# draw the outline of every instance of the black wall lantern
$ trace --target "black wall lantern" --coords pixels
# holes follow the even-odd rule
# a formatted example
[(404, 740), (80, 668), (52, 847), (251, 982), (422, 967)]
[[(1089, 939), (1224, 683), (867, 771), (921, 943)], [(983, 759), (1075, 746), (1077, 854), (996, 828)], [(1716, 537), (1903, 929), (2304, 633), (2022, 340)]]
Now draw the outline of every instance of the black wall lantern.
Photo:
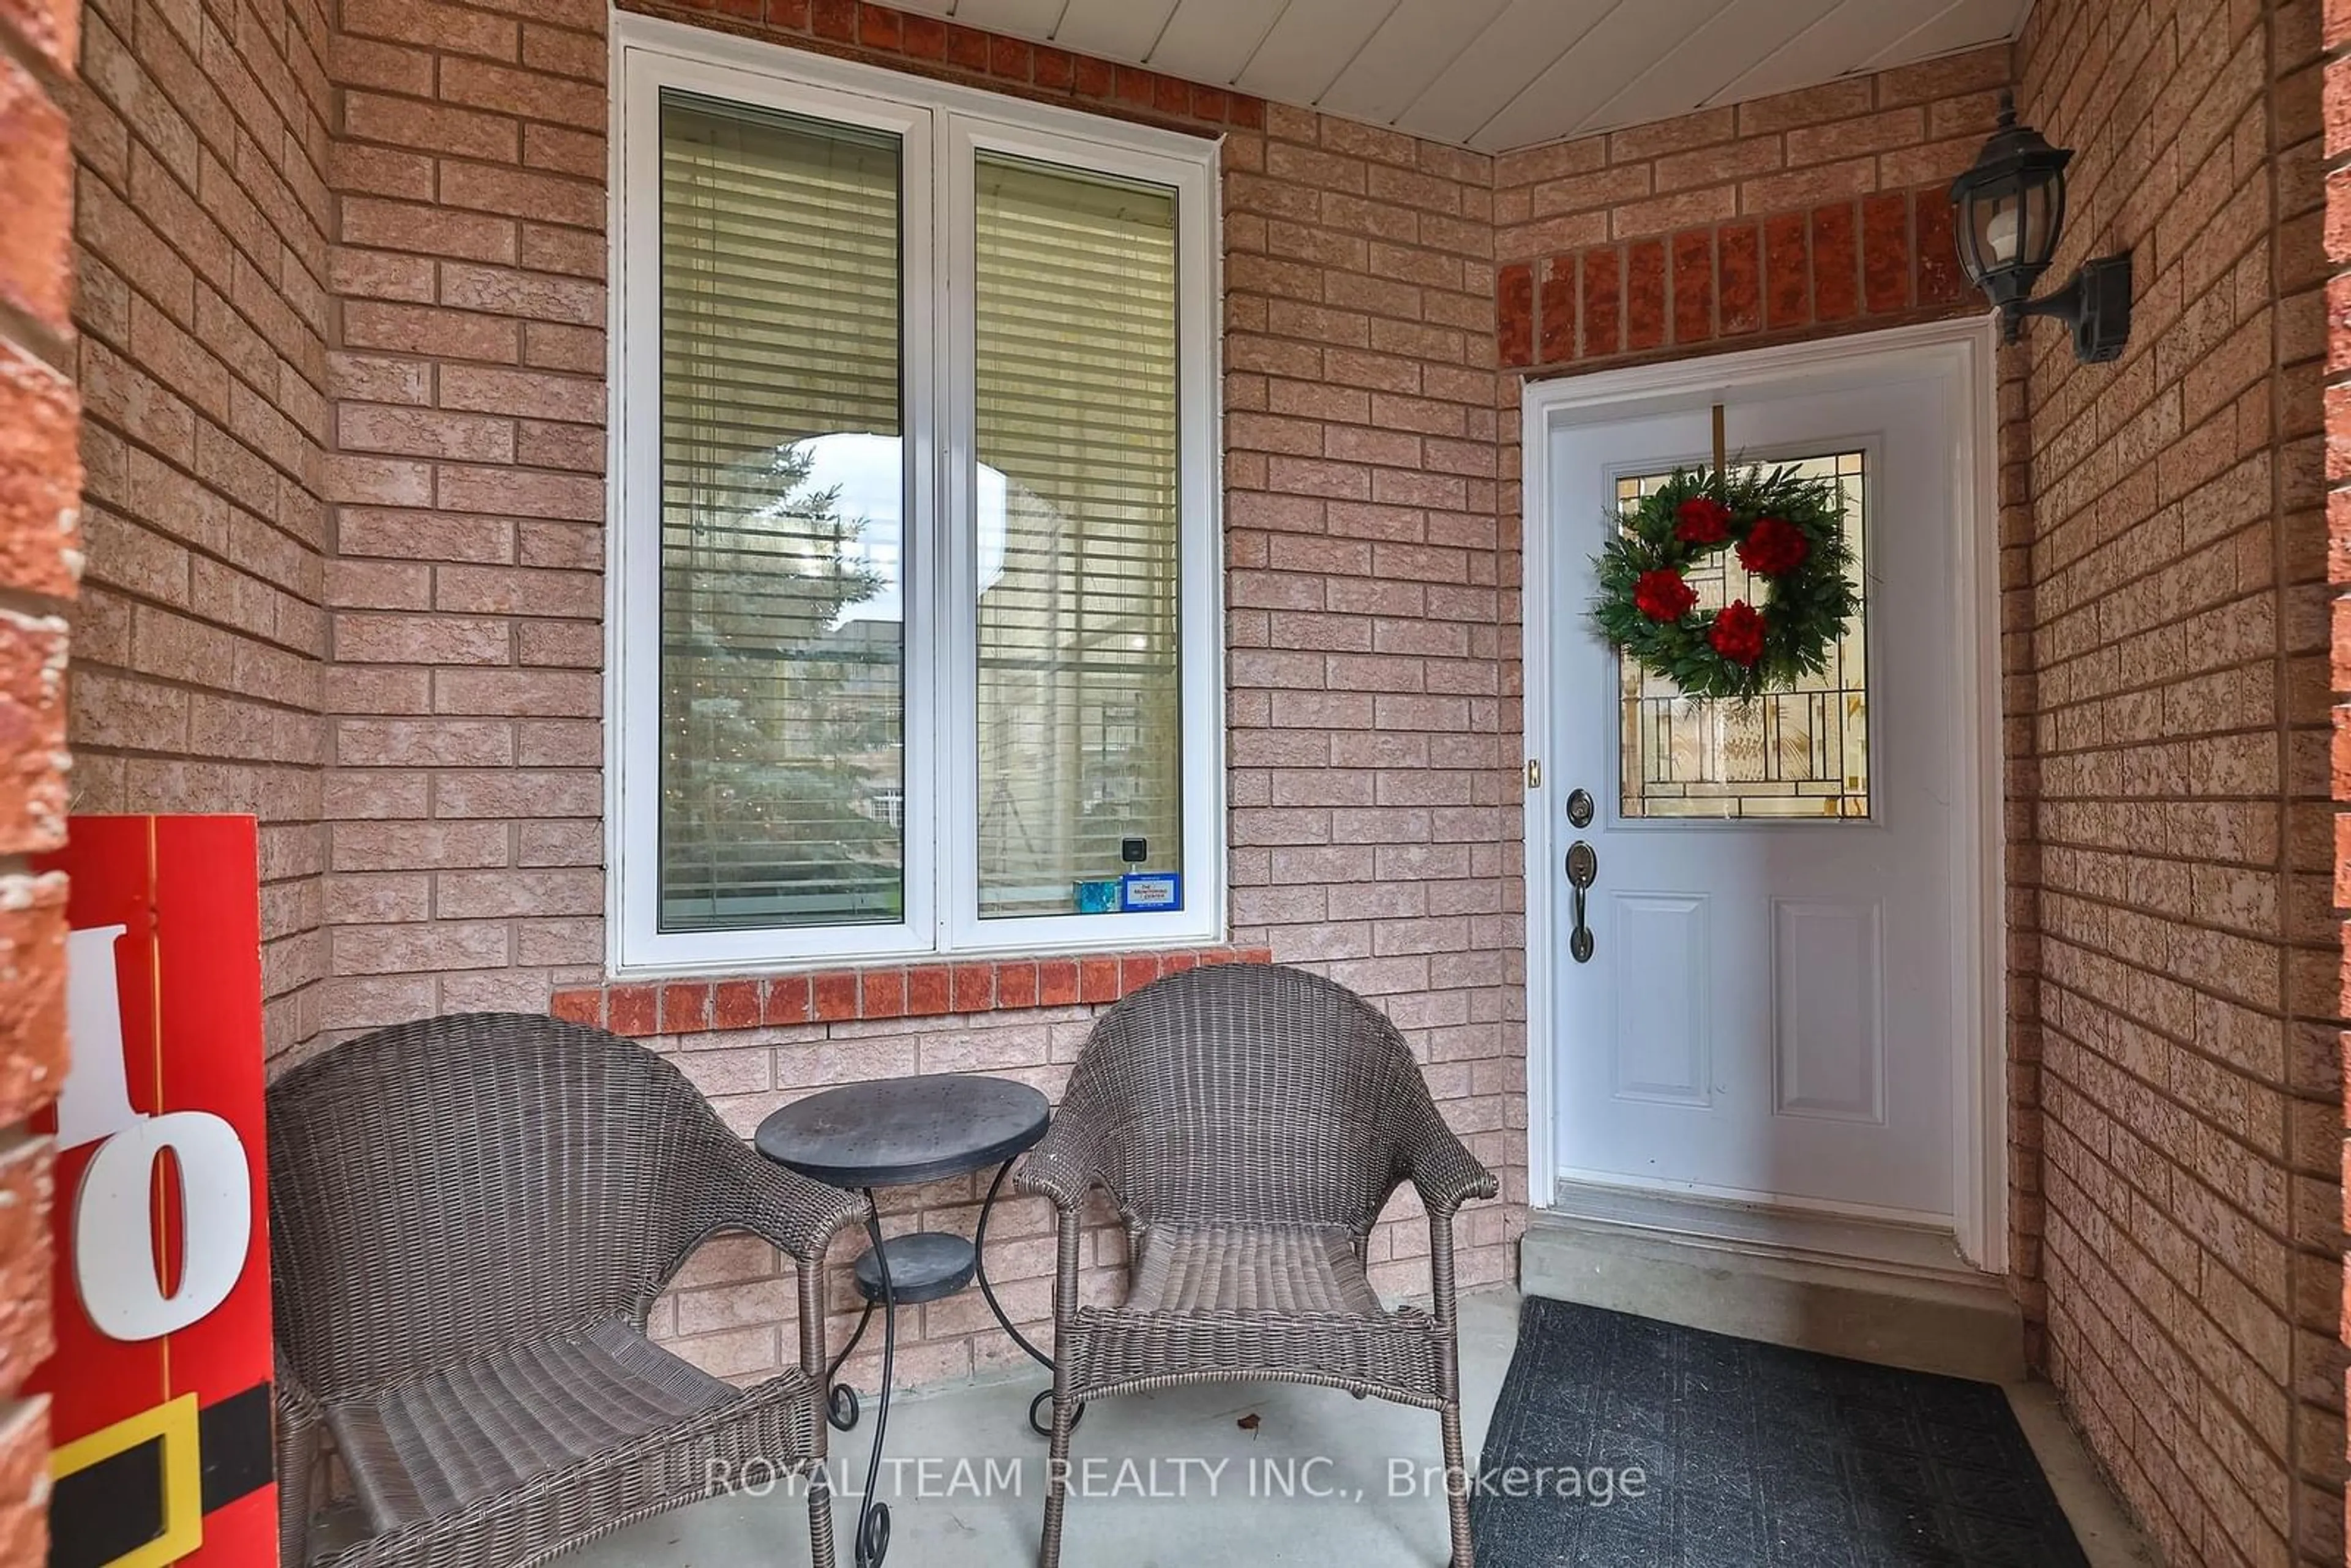
[(2003, 93), (1998, 127), (1971, 167), (1951, 185), (1960, 259), (1968, 276), (2002, 313), (2005, 341), (2017, 342), (2024, 317), (2052, 316), (2072, 326), (2077, 356), (2084, 362), (2105, 362), (2120, 355), (2130, 329), (2132, 267), (2129, 253), (2087, 261), (2067, 286), (2038, 302), (2031, 298), (2032, 288), (2052, 262), (2062, 236), (2065, 214), (2065, 168), (2074, 154), (2052, 146), (2035, 129), (2018, 124), (2012, 95)]

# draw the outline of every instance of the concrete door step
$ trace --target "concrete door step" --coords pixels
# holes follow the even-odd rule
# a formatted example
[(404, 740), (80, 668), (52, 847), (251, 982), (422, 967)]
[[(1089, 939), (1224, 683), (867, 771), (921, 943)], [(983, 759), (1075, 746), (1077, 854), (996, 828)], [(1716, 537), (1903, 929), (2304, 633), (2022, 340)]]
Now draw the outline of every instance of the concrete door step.
[(1622, 1196), (1562, 1186), (1563, 1207), (1535, 1211), (1521, 1246), (1520, 1291), (1757, 1341), (1915, 1370), (2011, 1385), (2026, 1376), (2021, 1312), (2000, 1280), (1969, 1267), (1947, 1235), (1883, 1222), (1790, 1215), (1743, 1205)]

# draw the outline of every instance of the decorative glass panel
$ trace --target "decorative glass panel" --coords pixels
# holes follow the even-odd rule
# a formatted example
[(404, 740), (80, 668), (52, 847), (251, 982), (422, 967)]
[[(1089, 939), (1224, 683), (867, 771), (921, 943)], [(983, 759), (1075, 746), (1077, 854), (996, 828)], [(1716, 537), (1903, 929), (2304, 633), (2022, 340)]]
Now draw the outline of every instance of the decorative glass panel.
[[(977, 168), (977, 501), (978, 911), (983, 918), (1077, 913), (1076, 883), (1183, 868), (1176, 205), (1174, 193), (984, 152)], [(1126, 840), (1144, 841), (1140, 863), (1121, 859)]]
[(675, 931), (895, 922), (904, 909), (904, 745), (899, 147), (894, 138), (664, 92), (662, 113), (662, 591), (661, 928)]
[[(1852, 451), (1773, 465), (1834, 484), (1842, 495), (1851, 573), (1862, 607), (1850, 620), (1823, 676), (1803, 678), (1792, 691), (1772, 691), (1751, 704), (1684, 697), (1670, 681), (1621, 660), (1621, 812), (1624, 818), (1855, 820), (1870, 816), (1865, 648), (1867, 611), (1865, 455)], [(1741, 570), (1733, 551), (1724, 549), (1687, 574), (1705, 612), (1740, 599), (1761, 606), (1769, 585)], [(1670, 472), (1622, 478), (1618, 485), (1619, 506), (1631, 507), (1672, 478)]]

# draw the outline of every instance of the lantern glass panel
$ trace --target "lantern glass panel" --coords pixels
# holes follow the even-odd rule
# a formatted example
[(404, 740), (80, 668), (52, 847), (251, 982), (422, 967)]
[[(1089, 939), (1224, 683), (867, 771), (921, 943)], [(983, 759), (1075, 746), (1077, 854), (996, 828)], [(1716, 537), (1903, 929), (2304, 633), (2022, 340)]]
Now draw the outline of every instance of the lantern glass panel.
[(2062, 175), (2052, 174), (2031, 181), (2023, 190), (2016, 260), (2037, 270), (2047, 267), (2053, 256), (2062, 219), (2064, 183)]
[(2022, 204), (2014, 182), (2006, 181), (1992, 188), (1971, 193), (1966, 206), (1969, 269), (1980, 285), (1991, 272), (2013, 264), (2021, 228)]

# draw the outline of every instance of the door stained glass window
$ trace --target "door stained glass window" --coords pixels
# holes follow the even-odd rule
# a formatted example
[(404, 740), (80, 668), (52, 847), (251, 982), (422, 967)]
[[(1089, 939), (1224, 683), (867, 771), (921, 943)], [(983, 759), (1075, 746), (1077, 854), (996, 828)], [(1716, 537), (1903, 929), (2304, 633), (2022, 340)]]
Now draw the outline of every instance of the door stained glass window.
[[(1842, 496), (1853, 579), (1861, 605), (1831, 654), (1826, 673), (1748, 703), (1685, 697), (1670, 682), (1621, 660), (1621, 815), (1627, 819), (1866, 820), (1870, 816), (1866, 663), (1867, 575), (1865, 455), (1855, 450), (1775, 464), (1835, 485)], [(1710, 555), (1687, 574), (1705, 612), (1739, 599), (1762, 605), (1769, 585), (1741, 570), (1731, 550)], [(1629, 507), (1672, 478), (1669, 472), (1623, 477), (1618, 482), (1618, 505)]]

